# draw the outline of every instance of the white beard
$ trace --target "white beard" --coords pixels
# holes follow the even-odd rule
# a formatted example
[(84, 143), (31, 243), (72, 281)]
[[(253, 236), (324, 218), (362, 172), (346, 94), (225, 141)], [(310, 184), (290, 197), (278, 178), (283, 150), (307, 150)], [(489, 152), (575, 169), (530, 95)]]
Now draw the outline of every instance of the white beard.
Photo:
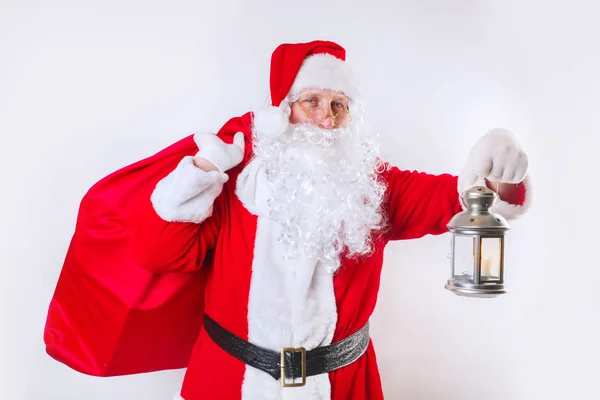
[(288, 257), (295, 257), (301, 250), (307, 256), (325, 264), (326, 269), (333, 273), (340, 266), (340, 255), (343, 251), (349, 257), (368, 254), (372, 249), (372, 233), (381, 228), (384, 220), (380, 209), (386, 187), (377, 177), (384, 166), (378, 156), (373, 139), (367, 132), (366, 128), (361, 130), (358, 123), (353, 122), (348, 128), (331, 130), (322, 129), (307, 124), (293, 125), (281, 136), (273, 140), (262, 138), (258, 132), (254, 139), (255, 156), (263, 161), (269, 182), (272, 186), (272, 195), (268, 202), (271, 217), (283, 224), (283, 233), (279, 239), (287, 246)]

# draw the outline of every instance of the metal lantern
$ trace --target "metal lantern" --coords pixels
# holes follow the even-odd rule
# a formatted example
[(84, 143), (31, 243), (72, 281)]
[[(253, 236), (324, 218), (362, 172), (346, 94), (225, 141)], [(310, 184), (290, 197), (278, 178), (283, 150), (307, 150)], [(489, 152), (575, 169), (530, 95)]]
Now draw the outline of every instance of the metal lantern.
[(504, 235), (510, 228), (506, 220), (501, 216), (488, 211), (498, 199), (498, 194), (484, 186), (475, 186), (464, 192), (461, 197), (466, 210), (453, 217), (447, 225), (451, 235), (451, 278), (444, 287), (458, 295), (470, 297), (495, 297), (508, 291), (504, 286)]

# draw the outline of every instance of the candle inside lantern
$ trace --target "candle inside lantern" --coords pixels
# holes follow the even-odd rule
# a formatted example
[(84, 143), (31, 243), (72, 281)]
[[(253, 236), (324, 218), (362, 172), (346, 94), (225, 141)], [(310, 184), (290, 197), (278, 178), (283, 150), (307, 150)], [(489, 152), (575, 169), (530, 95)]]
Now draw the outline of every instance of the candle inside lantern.
[(485, 258), (481, 260), (481, 276), (485, 276), (488, 277), (492, 274), (491, 273), (492, 260), (488, 258)]

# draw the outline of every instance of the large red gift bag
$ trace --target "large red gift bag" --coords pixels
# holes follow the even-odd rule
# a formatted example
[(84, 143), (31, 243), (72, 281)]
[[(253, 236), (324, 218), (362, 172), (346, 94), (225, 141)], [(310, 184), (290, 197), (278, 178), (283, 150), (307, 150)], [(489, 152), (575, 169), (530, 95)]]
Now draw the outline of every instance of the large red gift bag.
[[(47, 353), (55, 359), (80, 372), (96, 376), (115, 376), (186, 367), (194, 345), (202, 325), (204, 304), (204, 285), (211, 261), (208, 256), (199, 272), (158, 274), (144, 269), (137, 265), (132, 255), (131, 240), (135, 227), (136, 210), (140, 203), (148, 200), (157, 183), (174, 169), (183, 157), (195, 154), (198, 150), (191, 135), (152, 156), (116, 171), (96, 183), (82, 199), (75, 229), (49, 309), (44, 334)], [(244, 131), (246, 138), (246, 156), (250, 149), (250, 114), (229, 120), (217, 135), (230, 144), (236, 131)]]

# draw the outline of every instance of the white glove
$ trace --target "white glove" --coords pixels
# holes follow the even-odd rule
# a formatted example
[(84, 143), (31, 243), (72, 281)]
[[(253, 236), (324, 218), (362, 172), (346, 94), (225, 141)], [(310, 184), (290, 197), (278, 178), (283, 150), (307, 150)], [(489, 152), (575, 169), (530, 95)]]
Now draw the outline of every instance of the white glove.
[(471, 187), (476, 185), (485, 186), (485, 178), (491, 182), (510, 183), (515, 184), (523, 181), (527, 175), (528, 167), (528, 157), (514, 135), (508, 131), (503, 129), (494, 129), (479, 139), (470, 152), (467, 163), (459, 176), (459, 192), (461, 193)]
[(231, 169), (238, 165), (243, 160), (245, 147), (244, 134), (241, 132), (237, 132), (234, 137), (233, 144), (227, 144), (214, 134), (210, 133), (199, 133), (194, 136), (194, 140), (200, 151), (193, 158), (202, 158), (214, 164), (221, 173)]
[(170, 174), (158, 182), (151, 196), (151, 200), (155, 211), (163, 220), (171, 222), (189, 222), (200, 223), (207, 219), (212, 214), (214, 201), (221, 194), (224, 184), (228, 179), (228, 175), (217, 171), (206, 172), (196, 167), (193, 162), (191, 156), (185, 156)]

